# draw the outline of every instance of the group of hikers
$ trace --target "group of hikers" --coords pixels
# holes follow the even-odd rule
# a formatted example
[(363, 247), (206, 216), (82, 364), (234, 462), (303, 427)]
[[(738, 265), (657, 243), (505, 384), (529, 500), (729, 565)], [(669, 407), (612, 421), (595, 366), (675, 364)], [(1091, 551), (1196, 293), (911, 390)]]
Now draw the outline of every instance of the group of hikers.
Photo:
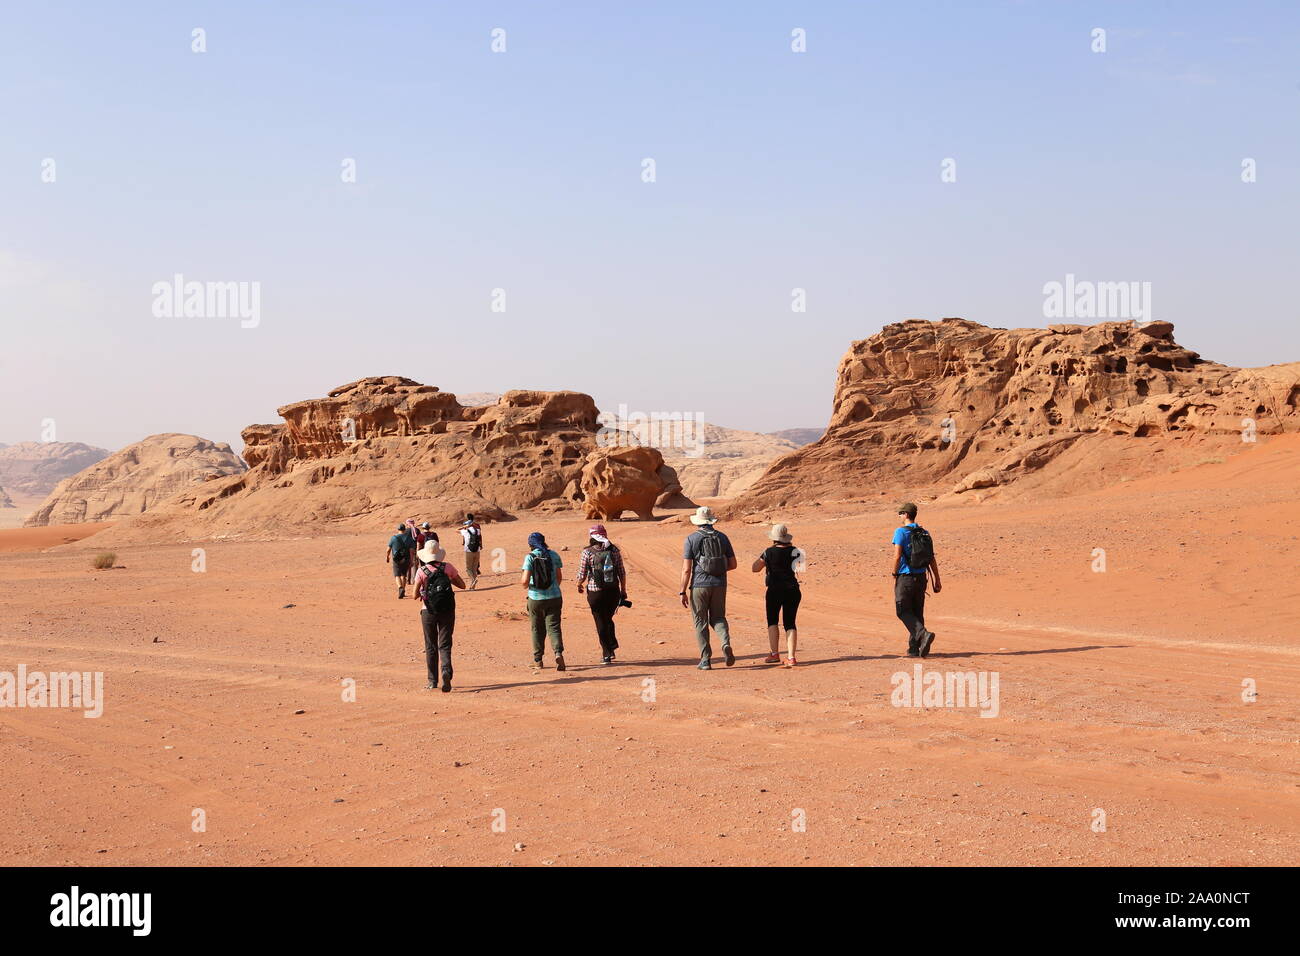
[[(429, 523), (408, 519), (389, 540), (385, 560), (392, 565), (398, 599), (405, 599), (407, 586), (414, 586), (414, 599), (419, 602), (429, 688), (450, 692), (453, 675), (452, 652), (457, 589), (473, 591), (479, 578), (484, 532), (472, 513), (459, 525), (466, 574), (447, 561), (447, 554)], [(682, 606), (691, 611), (699, 653), (698, 669), (712, 670), (712, 637), (716, 634), (726, 667), (736, 664), (726, 613), (728, 574), (739, 567), (730, 538), (715, 527), (718, 518), (710, 507), (702, 506), (689, 519), (695, 528), (683, 544), (680, 598)], [(936, 635), (924, 625), (924, 606), (928, 580), (935, 594), (942, 590), (939, 568), (930, 534), (916, 522), (917, 506), (909, 501), (897, 509), (903, 524), (894, 531), (889, 572), (894, 578), (895, 611), (908, 633), (907, 656), (928, 657)], [(765, 597), (769, 652), (761, 662), (780, 665), (780, 635), (784, 630), (786, 645), (785, 667), (797, 667), (797, 614), (802, 595), (800, 577), (807, 559), (785, 524), (774, 524), (768, 534), (770, 545), (752, 560), (751, 572), (765, 572)], [(546, 642), (549, 637), (556, 671), (566, 671), (562, 625), (562, 559), (540, 532), (529, 533), (518, 586), (525, 591), (534, 669), (543, 669)], [(633, 607), (627, 596), (627, 576), (621, 550), (611, 542), (604, 524), (591, 525), (576, 576), (577, 593), (584, 594), (594, 621), (604, 665), (613, 665), (618, 647), (614, 616), (621, 607)]]

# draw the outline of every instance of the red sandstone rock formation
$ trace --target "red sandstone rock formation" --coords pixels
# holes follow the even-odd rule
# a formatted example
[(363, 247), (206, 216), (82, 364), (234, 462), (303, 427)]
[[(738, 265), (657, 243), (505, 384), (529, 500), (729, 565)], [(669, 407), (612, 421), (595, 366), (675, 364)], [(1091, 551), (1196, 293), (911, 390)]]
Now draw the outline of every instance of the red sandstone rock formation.
[(994, 329), (957, 318), (936, 322), (913, 320), (886, 326), (879, 334), (854, 343), (840, 364), (832, 419), (820, 441), (780, 458), (737, 504), (737, 510), (753, 510), (825, 497), (845, 498), (865, 494), (959, 493), (974, 490), (1068, 492), (1188, 462), (1191, 454), (1239, 449), (1244, 435), (1300, 431), (1300, 363), (1241, 370), (1206, 361), (1174, 341), (1170, 323), (1107, 322), (1091, 326), (1053, 325), (1046, 329)]
[[(590, 519), (616, 520), (626, 511), (633, 511), (640, 519), (653, 518), (653, 507), (660, 497), (675, 494), (671, 486), (676, 476), (669, 467), (666, 473), (662, 454), (656, 448), (632, 446), (597, 449), (589, 455), (582, 470), (580, 484), (586, 517)], [(680, 493), (680, 483), (674, 491)]]
[(468, 513), (498, 519), (526, 509), (572, 509), (571, 494), (595, 441), (597, 410), (590, 396), (575, 392), (510, 391), (492, 405), (463, 407), (454, 395), (400, 376), (370, 377), (333, 390), (323, 399), (296, 402), (279, 409), (283, 424), (249, 426), (243, 433), (249, 471), (244, 475), (212, 482), (178, 497), (150, 518), (157, 524), (184, 519), (197, 533), (275, 534), (338, 522), (348, 527), (382, 527), (411, 516), (446, 527)]

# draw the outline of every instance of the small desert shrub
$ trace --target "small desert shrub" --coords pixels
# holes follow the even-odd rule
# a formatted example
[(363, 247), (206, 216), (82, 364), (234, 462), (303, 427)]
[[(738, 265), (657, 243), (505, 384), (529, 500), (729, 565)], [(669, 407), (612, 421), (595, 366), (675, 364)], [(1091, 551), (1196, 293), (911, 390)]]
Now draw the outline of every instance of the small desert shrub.
[(1223, 464), (1224, 460), (1218, 457), (1208, 457), (1200, 460), (1195, 464), (1199, 465)]
[(93, 568), (101, 570), (114, 568), (116, 558), (116, 554), (112, 552), (101, 552), (94, 557), (93, 562)]

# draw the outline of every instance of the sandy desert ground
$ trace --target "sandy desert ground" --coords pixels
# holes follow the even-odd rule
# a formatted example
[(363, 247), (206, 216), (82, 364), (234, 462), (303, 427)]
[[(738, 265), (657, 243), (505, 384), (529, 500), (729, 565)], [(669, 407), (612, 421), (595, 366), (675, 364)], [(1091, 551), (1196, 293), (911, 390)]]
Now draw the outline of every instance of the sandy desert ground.
[[(517, 572), (527, 531), (542, 529), (573, 571), (587, 523), (573, 516), (487, 525), (487, 549), (504, 548), (508, 571), (459, 596), (454, 693), (426, 693), (416, 604), (395, 600), (382, 558), (387, 534), (205, 543), (206, 572), (193, 572), (191, 545), (115, 547), (121, 569), (93, 572), (94, 537), (65, 545), (66, 527), (0, 533), (0, 669), (103, 670), (107, 703), (100, 719), (58, 709), (0, 709), (5, 770), (0, 797), (0, 864), (801, 864), (1295, 864), (1300, 833), (1300, 504), (1295, 497), (1300, 435), (1259, 444), (1228, 460), (1031, 505), (941, 505), (921, 513), (938, 546), (946, 588), (928, 601), (937, 642), (924, 670), (998, 672), (1000, 712), (891, 706), (891, 674), (913, 671), (885, 572), (894, 518), (891, 499), (808, 506), (783, 515), (808, 553), (798, 669), (763, 666), (762, 583), (746, 566), (763, 545), (765, 526), (724, 522), (742, 560), (729, 595), (738, 664), (700, 673), (687, 613), (675, 604), (683, 517), (611, 526), (628, 559), (633, 609), (620, 613), (620, 662), (602, 667), (587, 607), (566, 583), (568, 672), (532, 672)], [(356, 702), (341, 699), (344, 679), (356, 680)], [(1106, 550), (1106, 572), (1093, 571), (1095, 548)], [(194, 810), (205, 811), (206, 832), (191, 830)], [(1258, 687), (1254, 702), (1242, 700), (1246, 680)]]

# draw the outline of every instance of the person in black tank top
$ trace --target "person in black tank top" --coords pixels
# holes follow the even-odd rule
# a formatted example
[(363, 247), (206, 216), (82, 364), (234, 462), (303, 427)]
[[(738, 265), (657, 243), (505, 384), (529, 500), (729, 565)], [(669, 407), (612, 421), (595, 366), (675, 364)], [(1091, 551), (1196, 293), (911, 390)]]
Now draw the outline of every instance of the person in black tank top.
[(766, 611), (770, 651), (763, 663), (780, 663), (778, 620), (784, 628), (787, 640), (787, 656), (785, 667), (797, 666), (796, 650), (797, 642), (796, 616), (801, 597), (798, 574), (803, 568), (803, 552), (793, 545), (792, 537), (785, 524), (777, 524), (772, 527), (769, 537), (774, 542), (753, 563), (752, 572), (766, 571)]

